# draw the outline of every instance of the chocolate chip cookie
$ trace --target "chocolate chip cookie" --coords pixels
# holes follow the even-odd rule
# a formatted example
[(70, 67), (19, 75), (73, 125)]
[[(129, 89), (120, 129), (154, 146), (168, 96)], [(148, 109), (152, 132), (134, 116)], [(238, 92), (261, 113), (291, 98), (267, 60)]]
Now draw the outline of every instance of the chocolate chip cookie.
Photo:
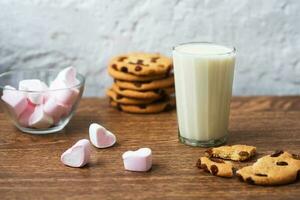
[(154, 81), (140, 82), (133, 82), (117, 80), (115, 81), (116, 85), (117, 85), (122, 88), (134, 90), (140, 91), (151, 90), (155, 90), (157, 89), (170, 87), (174, 86), (174, 77), (172, 73), (171, 75), (163, 79), (153, 80)]
[(156, 53), (130, 53), (118, 56), (117, 56), (111, 59), (109, 63), (109, 67), (115, 68), (118, 71), (125, 73), (127, 73), (139, 76), (160, 75), (165, 74), (171, 70), (172, 68), (172, 60), (169, 58), (160, 54)]
[(231, 146), (224, 146), (213, 148), (206, 150), (205, 155), (209, 157), (214, 157), (236, 161), (244, 161), (248, 160), (256, 154), (256, 147), (252, 146), (244, 145), (235, 145)]
[(287, 152), (281, 151), (277, 151), (272, 154), (265, 156), (257, 160), (252, 166), (248, 166), (241, 169), (237, 171), (237, 175), (241, 180), (246, 182), (250, 184), (263, 185), (278, 185), (287, 184), (293, 182), (298, 179), (299, 179), (300, 175), (300, 163), (299, 156), (291, 154)]
[(160, 101), (148, 104), (138, 105), (130, 105), (120, 104), (114, 101), (110, 101), (110, 105), (117, 108), (122, 111), (130, 113), (143, 114), (150, 114), (157, 113), (168, 110), (174, 107), (175, 105), (175, 100), (174, 98), (170, 98), (170, 99)]
[(143, 82), (148, 81), (159, 79), (160, 79), (164, 78), (168, 76), (168, 74), (151, 75), (147, 76), (139, 76), (132, 74), (120, 71), (119, 71), (113, 66), (109, 66), (108, 69), (108, 73), (114, 78), (118, 80), (131, 81)]
[(211, 173), (213, 175), (223, 177), (232, 177), (234, 174), (234, 170), (233, 166), (231, 162), (222, 160), (217, 158), (214, 158), (200, 157), (197, 162), (196, 166), (200, 169), (202, 169), (207, 172)]
[(125, 97), (121, 95), (116, 93), (114, 90), (110, 89), (106, 91), (106, 93), (108, 97), (109, 97), (115, 102), (120, 104), (131, 105), (142, 105), (151, 103), (157, 99), (143, 99), (131, 98)]
[(175, 90), (174, 87), (157, 89), (158, 90), (142, 91), (138, 91), (126, 89), (122, 88), (115, 84), (113, 84), (112, 89), (114, 91), (118, 94), (119, 94), (126, 97), (144, 99), (158, 99), (170, 94), (174, 93)]

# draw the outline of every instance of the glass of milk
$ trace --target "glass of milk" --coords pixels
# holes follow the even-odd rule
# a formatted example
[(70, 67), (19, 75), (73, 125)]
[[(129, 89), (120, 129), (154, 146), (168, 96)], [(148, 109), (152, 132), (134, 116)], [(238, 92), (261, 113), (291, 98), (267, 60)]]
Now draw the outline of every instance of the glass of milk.
[(230, 102), (232, 94), (232, 85), (234, 73), (235, 57), (236, 53), (234, 48), (206, 42), (197, 42), (193, 43), (188, 43), (179, 45), (173, 48), (173, 55), (175, 82), (177, 114), (179, 129), (179, 140), (183, 143), (188, 145), (206, 147), (213, 146), (217, 146), (226, 142), (228, 131), (228, 126), (230, 107)]

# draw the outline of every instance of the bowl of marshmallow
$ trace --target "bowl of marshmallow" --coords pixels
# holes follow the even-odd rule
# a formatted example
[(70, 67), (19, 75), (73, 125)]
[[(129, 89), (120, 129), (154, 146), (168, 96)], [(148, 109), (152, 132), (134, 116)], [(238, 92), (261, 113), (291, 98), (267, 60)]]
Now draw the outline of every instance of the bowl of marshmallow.
[(23, 132), (34, 134), (46, 134), (61, 131), (68, 123), (72, 117), (81, 98), (83, 93), (85, 80), (84, 76), (76, 72), (75, 67), (68, 67), (62, 70), (44, 69), (21, 69), (7, 72), (0, 74), (0, 84), (1, 106), (9, 118), (17, 128)]

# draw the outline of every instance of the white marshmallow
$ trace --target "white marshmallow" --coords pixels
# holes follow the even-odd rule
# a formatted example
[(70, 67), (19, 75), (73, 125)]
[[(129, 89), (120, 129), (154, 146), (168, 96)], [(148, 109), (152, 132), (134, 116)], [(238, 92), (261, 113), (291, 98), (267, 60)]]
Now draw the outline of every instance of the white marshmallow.
[(126, 152), (122, 155), (124, 166), (125, 169), (131, 171), (149, 171), (152, 166), (152, 153), (151, 149), (147, 148), (140, 148), (139, 150), (135, 151), (128, 151)]
[(44, 128), (49, 128), (52, 124), (53, 126), (54, 121), (52, 117), (46, 114), (43, 110), (43, 106), (41, 105), (37, 106), (36, 106), (34, 111), (30, 117), (29, 120), (29, 126), (31, 127), (43, 129)]
[(8, 111), (16, 118), (17, 118), (23, 113), (26, 108), (28, 104), (27, 98), (26, 97), (23, 92), (17, 91), (14, 87), (10, 86), (5, 86), (3, 92), (3, 94), (1, 98), (7, 105), (8, 107)]
[(90, 143), (87, 139), (83, 139), (81, 140), (80, 140), (76, 143), (70, 148), (61, 155), (61, 162), (66, 165), (72, 167), (82, 167), (87, 164), (90, 160), (91, 151), (91, 147)]
[(45, 83), (38, 79), (27, 79), (25, 80), (21, 80), (19, 83), (19, 90), (28, 91), (26, 94), (28, 99), (34, 104), (42, 104), (43, 102), (44, 96), (48, 95), (47, 94), (47, 93), (48, 87)]
[(106, 148), (114, 145), (116, 141), (116, 136), (112, 133), (107, 130), (103, 127), (96, 123), (92, 123), (89, 128), (89, 134), (90, 140), (93, 145), (98, 148)]

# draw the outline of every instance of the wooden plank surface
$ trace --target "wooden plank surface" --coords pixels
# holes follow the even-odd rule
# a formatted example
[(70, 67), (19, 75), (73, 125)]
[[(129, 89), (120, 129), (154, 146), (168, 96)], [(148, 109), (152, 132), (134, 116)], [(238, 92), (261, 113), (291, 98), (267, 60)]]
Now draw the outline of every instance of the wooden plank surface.
[[(203, 198), (228, 199), (300, 199), (300, 182), (280, 187), (265, 187), (248, 185), (239, 181), (235, 178), (229, 179), (215, 177), (200, 171), (194, 166), (197, 159), (206, 149), (186, 146), (178, 142), (177, 133), (176, 112), (172, 111), (155, 115), (138, 115), (122, 113), (109, 107), (106, 99), (89, 98), (82, 100), (75, 116), (65, 130), (59, 133), (42, 136), (32, 135), (19, 132), (9, 123), (4, 114), (0, 112), (0, 199), (155, 199), (199, 199)], [(283, 149), (295, 153), (300, 153), (300, 97), (236, 97), (232, 100), (230, 123), (230, 136), (228, 144), (247, 144), (256, 146), (259, 153), (258, 157), (272, 152), (277, 149)], [(88, 127), (91, 122), (100, 123), (116, 134), (118, 142), (114, 147), (102, 150), (94, 148), (92, 152), (92, 162), (87, 166), (81, 169), (75, 169), (64, 166), (60, 161), (60, 154), (78, 140), (84, 138), (88, 138)], [(124, 151), (138, 149), (140, 147), (150, 147), (153, 151), (153, 169), (147, 173), (139, 173), (124, 171), (121, 156)], [(235, 164), (239, 166), (246, 164)]]

